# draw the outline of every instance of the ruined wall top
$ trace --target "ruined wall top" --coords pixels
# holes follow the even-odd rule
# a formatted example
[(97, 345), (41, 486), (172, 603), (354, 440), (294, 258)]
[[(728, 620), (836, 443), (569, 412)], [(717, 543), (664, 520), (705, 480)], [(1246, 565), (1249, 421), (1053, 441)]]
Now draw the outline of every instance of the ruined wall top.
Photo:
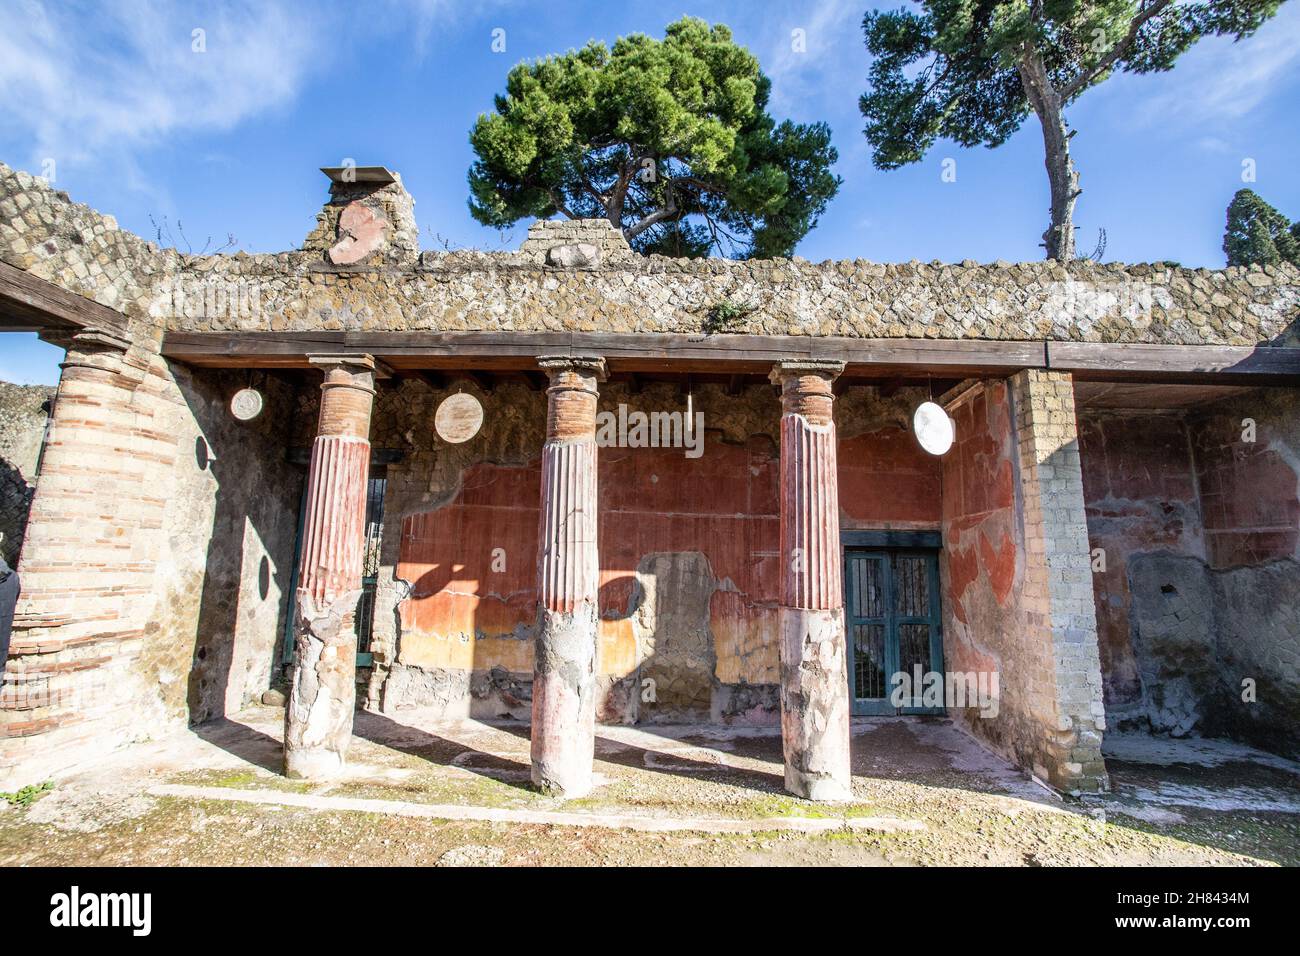
[(405, 189), (399, 175), (381, 167), (345, 167), (323, 170), (331, 180), (329, 199), (318, 215), (316, 226), (303, 242), (303, 251), (321, 254), (324, 261), (337, 266), (411, 266), (419, 256), (418, 230), (414, 214), (414, 200)]
[(1169, 264), (1068, 263), (878, 263), (863, 261), (680, 259), (635, 254), (606, 220), (536, 222), (518, 251), (419, 252), (412, 202), (395, 173), (390, 183), (336, 183), (302, 249), (274, 254), (189, 256), (119, 230), (113, 218), (71, 201), (43, 181), (0, 164), (0, 260), (125, 313), (135, 335), (158, 337), (162, 331), (462, 330), (583, 331), (837, 335), (868, 338), (1035, 340), (1230, 345), (1300, 345), (1300, 271), (1289, 265), (1191, 269)]

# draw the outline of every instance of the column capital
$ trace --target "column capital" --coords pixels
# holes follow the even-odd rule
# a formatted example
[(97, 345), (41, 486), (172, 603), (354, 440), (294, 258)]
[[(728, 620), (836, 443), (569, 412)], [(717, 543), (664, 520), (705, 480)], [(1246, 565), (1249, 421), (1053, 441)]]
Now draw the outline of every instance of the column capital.
[(44, 340), (65, 349), (66, 355), (59, 368), (66, 370), (70, 369), (85, 368), (108, 372), (118, 372), (122, 370), (122, 361), (128, 353), (131, 343), (123, 331), (100, 326), (86, 326), (78, 329), (70, 329), (56, 333), (43, 334)]
[(311, 366), (327, 371), (332, 368), (340, 368), (373, 371), (377, 368), (376, 360), (372, 355), (364, 353), (354, 353), (352, 354), (318, 354), (308, 355), (307, 359)]
[(837, 360), (799, 359), (779, 361), (773, 367), (769, 375), (769, 380), (776, 384), (782, 384), (788, 379), (809, 376), (819, 377), (828, 382), (833, 382), (844, 370), (846, 362)]
[(558, 374), (572, 372), (587, 377), (594, 377), (598, 381), (604, 381), (607, 375), (606, 362), (603, 356), (583, 355), (542, 355), (537, 357), (537, 365), (553, 378)]
[(316, 355), (308, 356), (308, 363), (324, 372), (324, 379), (321, 385), (322, 391), (338, 388), (353, 389), (373, 396), (376, 390), (374, 386), (376, 363), (374, 357), (368, 354), (356, 354), (352, 355)]
[(84, 327), (72, 335), (72, 341), (74, 345), (83, 346), (96, 346), (114, 350), (125, 353), (129, 348), (131, 343), (124, 330), (101, 326), (89, 325)]
[(773, 368), (770, 374), (771, 381), (780, 387), (784, 415), (800, 415), (811, 425), (824, 426), (833, 423), (832, 412), (834, 398), (832, 387), (834, 380), (844, 369), (846, 363), (839, 361), (813, 360), (800, 360), (780, 361)]

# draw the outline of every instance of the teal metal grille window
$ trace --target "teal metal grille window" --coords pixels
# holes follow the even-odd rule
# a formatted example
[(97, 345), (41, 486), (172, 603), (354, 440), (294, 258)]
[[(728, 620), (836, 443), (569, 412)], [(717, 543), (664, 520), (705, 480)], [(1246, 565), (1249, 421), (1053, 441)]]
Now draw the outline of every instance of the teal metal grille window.
[(355, 624), (358, 641), (357, 666), (371, 666), (373, 659), (370, 648), (373, 631), (376, 592), (380, 562), (385, 495), (387, 479), (381, 476), (372, 475), (368, 481), (362, 590), (355, 617)]
[[(844, 554), (846, 629), (851, 656), (849, 682), (854, 715), (912, 714), (943, 714), (945, 709), (914, 706), (896, 707), (891, 699), (895, 674), (906, 673), (911, 680), (917, 672), (943, 673), (943, 664), (937, 548), (890, 547), (890, 540), (867, 533), (845, 533), (850, 542)], [(854, 536), (866, 547), (854, 546)]]

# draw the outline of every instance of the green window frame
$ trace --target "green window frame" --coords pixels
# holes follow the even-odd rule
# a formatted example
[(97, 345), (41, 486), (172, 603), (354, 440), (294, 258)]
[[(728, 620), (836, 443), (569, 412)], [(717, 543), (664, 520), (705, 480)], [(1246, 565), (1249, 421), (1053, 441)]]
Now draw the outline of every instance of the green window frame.
[[(943, 674), (942, 624), (937, 532), (845, 532), (844, 557), (845, 614), (851, 708), (854, 715), (889, 715), (898, 714), (945, 715), (945, 707), (894, 706), (890, 698), (894, 688), (893, 678), (905, 665), (911, 677), (915, 664), (923, 664), (924, 670)], [(899, 603), (915, 599), (920, 592), (915, 575), (899, 574), (900, 562), (920, 562), (924, 584), (924, 612), (910, 611)], [(910, 646), (909, 660), (903, 661), (904, 640), (924, 627), (927, 640), (923, 647)], [(858, 696), (864, 688), (871, 696)]]

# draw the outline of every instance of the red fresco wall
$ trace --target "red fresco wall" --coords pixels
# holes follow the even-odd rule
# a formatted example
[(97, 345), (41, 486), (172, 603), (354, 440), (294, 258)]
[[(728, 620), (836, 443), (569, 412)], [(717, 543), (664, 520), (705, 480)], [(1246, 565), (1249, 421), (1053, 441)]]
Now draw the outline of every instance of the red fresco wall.
[(945, 666), (949, 673), (998, 674), (999, 700), (996, 717), (981, 717), (976, 706), (949, 712), (996, 749), (1028, 766), (1033, 765), (1042, 733), (1044, 702), (1036, 699), (1036, 689), (1051, 685), (1053, 664), (1049, 648), (1027, 639), (1019, 593), (1025, 573), (1016, 463), (1017, 455), (1009, 390), (1005, 381), (988, 381), (982, 392), (953, 410), (958, 443), (942, 459), (943, 552), (941, 556)]
[(1204, 554), (1194, 471), (1191, 459), (1187, 429), (1181, 417), (1127, 412), (1083, 414), (1079, 416), (1080, 453), (1090, 548), (1104, 552), (1104, 569), (1094, 568), (1093, 580), (1105, 704), (1116, 722), (1128, 709), (1142, 704), (1142, 687), (1131, 638), (1129, 575), (1129, 559), (1156, 550), (1202, 558)]
[[(714, 677), (723, 684), (776, 684), (779, 538), (777, 447), (768, 436), (754, 436), (744, 444), (723, 443), (710, 431), (702, 457), (687, 459), (680, 448), (601, 448), (599, 455), (601, 610), (600, 673), (622, 678), (639, 666), (636, 632), (636, 572), (645, 555), (697, 551), (705, 556), (713, 581), (707, 609), (700, 609), (714, 640)], [(403, 664), (483, 670), (499, 664), (515, 672), (531, 672), (531, 641), (518, 639), (534, 624), (539, 463), (519, 467), (478, 464), (465, 470), (460, 492), (445, 506), (403, 519), (397, 576), (412, 583), (411, 597), (400, 606)], [(893, 426), (839, 442), (840, 499), (845, 527), (938, 527), (941, 486), (938, 461), (920, 450), (908, 432)]]
[[(1105, 567), (1093, 576), (1108, 727), (1233, 737), (1281, 754), (1299, 753), (1300, 669), (1297, 665), (1297, 544), (1300, 540), (1300, 485), (1293, 449), (1299, 445), (1295, 391), (1259, 388), (1183, 412), (1085, 410), (1080, 413), (1081, 456), (1090, 545), (1104, 552)], [(1239, 690), (1245, 677), (1259, 687), (1256, 699), (1246, 699)], [(1257, 423), (1252, 442), (1245, 419)]]
[[(1297, 470), (1286, 458), (1285, 428), (1261, 415), (1262, 409), (1245, 404), (1228, 412), (1198, 416), (1191, 423), (1192, 443), (1200, 489), (1207, 557), (1212, 568), (1258, 565), (1279, 559), (1295, 557), (1300, 539), (1300, 502)], [(1254, 443), (1243, 440), (1243, 416), (1240, 407), (1260, 418)], [(1270, 436), (1276, 434), (1279, 439), (1275, 448)]]
[(942, 462), (942, 509), (944, 533), (945, 561), (947, 567), (945, 605), (958, 622), (970, 625), (973, 615), (968, 604), (976, 600), (976, 592), (983, 589), (1000, 608), (1008, 605), (1016, 571), (1015, 499), (1012, 433), (1007, 386), (1002, 382), (990, 382), (983, 392), (954, 411), (957, 442)]
[(889, 427), (842, 440), (838, 443), (839, 494), (842, 528), (938, 528), (942, 518), (942, 477), (940, 460), (921, 449), (910, 429)]

